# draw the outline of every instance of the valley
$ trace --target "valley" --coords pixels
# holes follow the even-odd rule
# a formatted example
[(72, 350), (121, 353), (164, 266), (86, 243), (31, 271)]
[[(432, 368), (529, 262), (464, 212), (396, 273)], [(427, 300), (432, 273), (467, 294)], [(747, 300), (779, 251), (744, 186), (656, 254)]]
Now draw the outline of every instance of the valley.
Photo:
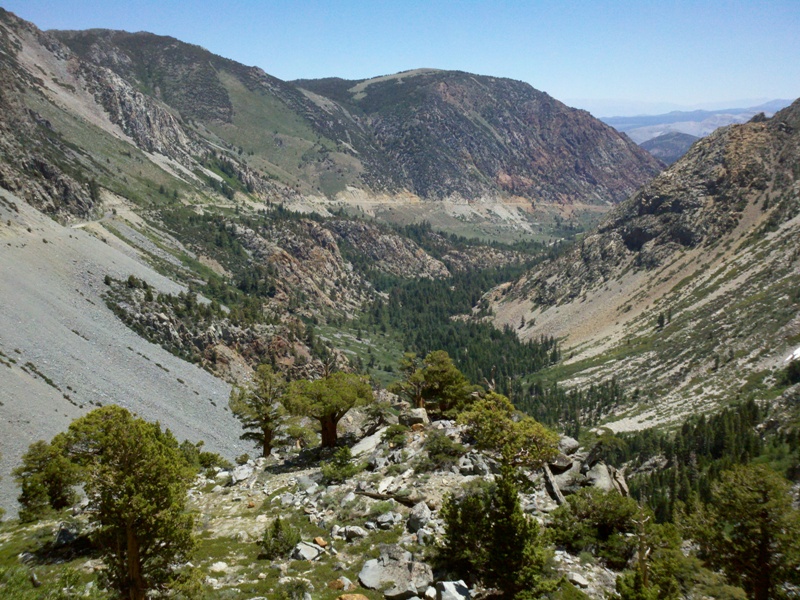
[[(800, 531), (797, 502), (800, 467), (800, 360), (800, 102), (707, 132), (698, 140), (663, 140), (666, 165), (614, 128), (520, 81), (453, 70), (418, 69), (372, 78), (282, 80), (172, 37), (110, 30), (44, 31), (0, 8), (0, 499), (7, 514), (0, 532), (0, 584), (23, 598), (111, 597), (109, 588), (133, 597), (411, 600), (415, 598), (629, 598), (652, 563), (651, 598), (750, 597), (759, 584), (713, 558), (715, 536), (755, 510), (714, 516), (720, 495), (736, 496), (735, 476), (768, 484), (786, 531)], [(145, 593), (141, 575), (116, 573), (106, 519), (117, 475), (129, 483), (135, 516), (169, 515), (180, 552), (153, 571), (164, 580)], [(788, 597), (796, 593), (799, 549), (781, 537), (785, 567), (770, 583)], [(128, 476), (125, 451), (159, 466)], [(168, 507), (150, 512), (139, 485), (149, 485), (153, 504), (164, 494)], [(30, 572), (44, 579), (41, 595), (28, 584)]]

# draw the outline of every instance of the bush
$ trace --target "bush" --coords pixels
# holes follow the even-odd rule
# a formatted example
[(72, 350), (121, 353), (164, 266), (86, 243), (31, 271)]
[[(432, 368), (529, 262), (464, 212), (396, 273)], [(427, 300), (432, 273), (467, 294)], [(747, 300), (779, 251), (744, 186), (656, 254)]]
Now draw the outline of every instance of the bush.
[(445, 523), (445, 537), (436, 557), (439, 566), (473, 582), (479, 581), (488, 587), (502, 590), (505, 599), (526, 600), (540, 597), (555, 590), (559, 582), (544, 577), (549, 555), (537, 522), (522, 512), (517, 488), (514, 482), (517, 476), (511, 469), (506, 467), (494, 487), (483, 486), (473, 490), (460, 499), (449, 497), (442, 508), (442, 517)]
[(466, 451), (465, 447), (459, 443), (452, 440), (443, 432), (434, 430), (430, 433), (425, 444), (425, 448), (428, 454), (427, 458), (420, 458), (415, 465), (416, 471), (428, 471), (445, 470), (453, 466)]
[(235, 461), (237, 465), (245, 465), (250, 459), (250, 457), (248, 453), (244, 453), (236, 458)]
[(294, 578), (280, 585), (276, 589), (276, 600), (303, 600), (306, 594), (312, 590), (311, 585), (305, 580), (297, 578)]
[(204, 451), (199, 453), (198, 460), (201, 467), (205, 469), (211, 469), (217, 467), (229, 470), (234, 466), (230, 462), (217, 453)]
[(277, 517), (267, 529), (261, 542), (262, 552), (259, 558), (264, 558), (270, 560), (281, 558), (287, 558), (292, 550), (301, 540), (300, 532)]
[(364, 465), (353, 463), (352, 456), (349, 446), (337, 449), (330, 461), (323, 462), (320, 469), (326, 484), (333, 483), (342, 482), (364, 469)]
[(599, 557), (603, 559), (610, 568), (619, 570), (625, 567), (634, 553), (636, 546), (636, 538), (628, 535), (637, 531), (634, 521), (639, 515), (641, 510), (635, 500), (623, 497), (614, 491), (606, 492), (593, 488), (587, 488), (567, 497), (567, 504), (560, 507), (552, 513), (551, 532), (554, 543), (575, 554), (585, 551), (592, 551)]
[(395, 424), (387, 427), (382, 436), (382, 440), (394, 447), (404, 447), (407, 441), (407, 435), (410, 430), (407, 426), (400, 424)]

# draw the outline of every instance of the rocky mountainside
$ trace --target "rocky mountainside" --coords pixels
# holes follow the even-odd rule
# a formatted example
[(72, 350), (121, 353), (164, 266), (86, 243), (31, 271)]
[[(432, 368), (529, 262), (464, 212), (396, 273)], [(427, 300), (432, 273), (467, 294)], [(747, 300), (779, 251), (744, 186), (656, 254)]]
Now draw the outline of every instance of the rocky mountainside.
[[(247, 67), (168, 37), (103, 30), (43, 32), (5, 11), (0, 16), (3, 79), (2, 102), (3, 186), (60, 215), (84, 217), (97, 210), (97, 185), (142, 203), (149, 194), (152, 183), (205, 196), (217, 192), (233, 198), (238, 192), (260, 202), (291, 202), (316, 206), (372, 203), (405, 205), (423, 199), (472, 203), (478, 200), (503, 206), (509, 221), (531, 221), (532, 204), (610, 205), (620, 201), (659, 171), (659, 164), (629, 140), (582, 111), (573, 110), (524, 83), (457, 72), (423, 70), (358, 82), (335, 80), (283, 82), (254, 67)], [(486, 221), (502, 215), (496, 211), (492, 216), (471, 216)]]
[[(299, 143), (318, 138), (312, 126), (318, 108), (291, 85), (171, 39), (104, 32), (49, 34), (3, 11), (0, 15), (0, 239), (4, 280), (0, 339), (3, 424), (0, 449), (4, 466), (14, 465), (30, 442), (64, 428), (69, 420), (95, 406), (115, 401), (146, 417), (159, 420), (183, 437), (206, 440), (210, 448), (232, 457), (239, 453), (238, 427), (226, 407), (231, 383), (247, 381), (256, 365), (268, 361), (292, 377), (318, 376), (326, 360), (344, 369), (373, 350), (372, 343), (352, 336), (357, 350), (337, 348), (341, 334), (330, 323), (348, 323), (381, 297), (366, 276), (368, 272), (404, 279), (442, 280), (469, 269), (486, 269), (522, 262), (522, 253), (476, 243), (458, 243), (431, 230), (424, 234), (428, 250), (398, 229), (328, 210), (341, 206), (308, 200), (298, 174), (277, 176), (253, 149), (241, 150), (211, 130), (233, 131), (240, 104), (227, 111), (221, 97), (264, 101), (249, 107), (280, 130), (269, 146), (282, 158), (295, 162)], [(230, 96), (207, 78), (233, 85), (223, 71), (248, 83)], [(403, 353), (398, 341), (387, 334), (384, 367)], [(2, 504), (13, 510), (14, 478), (2, 477)], [(36, 406), (29, 411), (31, 389), (37, 390)], [(327, 327), (324, 338), (313, 331), (316, 326)], [(236, 131), (265, 132), (249, 125)], [(134, 383), (145, 375), (148, 385)]]
[(800, 324), (797, 319), (800, 283), (798, 229), (800, 218), (800, 101), (768, 119), (759, 117), (746, 124), (723, 128), (695, 144), (689, 153), (612, 212), (599, 228), (559, 259), (534, 270), (515, 283), (493, 291), (496, 325), (526, 323), (519, 333), (527, 339), (544, 334), (565, 338), (573, 357), (563, 369), (579, 384), (590, 371), (593, 377), (616, 376), (654, 404), (635, 409), (642, 413), (611, 426), (621, 429), (645, 427), (733, 399), (759, 385), (770, 385), (772, 369), (781, 366), (800, 341)]
[(370, 125), (376, 141), (391, 163), (397, 167), (406, 186), (421, 197), (443, 197), (456, 194), (466, 199), (503, 192), (543, 202), (619, 202), (660, 169), (658, 164), (635, 149), (630, 142), (583, 111), (574, 110), (523, 82), (459, 72), (416, 70), (395, 75), (359, 81), (332, 79), (294, 82), (303, 89), (333, 98)]
[(699, 138), (695, 136), (678, 132), (671, 132), (663, 134), (641, 143), (641, 147), (648, 151), (656, 158), (669, 166), (676, 161), (686, 153), (694, 142)]

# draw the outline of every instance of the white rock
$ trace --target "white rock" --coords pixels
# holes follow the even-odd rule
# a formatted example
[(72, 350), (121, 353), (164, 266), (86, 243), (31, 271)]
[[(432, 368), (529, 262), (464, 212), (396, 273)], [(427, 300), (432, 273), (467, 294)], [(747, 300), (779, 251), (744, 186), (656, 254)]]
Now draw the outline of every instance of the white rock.
[(569, 572), (567, 576), (568, 581), (577, 587), (584, 589), (588, 588), (590, 584), (582, 575), (576, 572)]
[(383, 427), (373, 434), (362, 439), (351, 448), (351, 453), (353, 457), (363, 454), (368, 454), (375, 450), (382, 440), (382, 435), (388, 427)]
[(468, 600), (470, 597), (469, 589), (462, 579), (458, 581), (436, 582), (437, 600)]

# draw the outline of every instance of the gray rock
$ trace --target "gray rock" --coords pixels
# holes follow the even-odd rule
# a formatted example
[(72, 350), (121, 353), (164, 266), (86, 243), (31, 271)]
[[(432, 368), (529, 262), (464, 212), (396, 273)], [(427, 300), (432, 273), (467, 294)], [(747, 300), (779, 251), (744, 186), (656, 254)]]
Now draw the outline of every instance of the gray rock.
[(434, 540), (434, 536), (433, 532), (429, 529), (424, 527), (419, 529), (416, 533), (417, 539), (417, 543), (421, 545), (427, 545), (431, 544)]
[(280, 496), (280, 502), (282, 506), (288, 506), (293, 505), (296, 499), (293, 494), (287, 492)]
[(549, 467), (546, 464), (543, 469), (545, 484), (545, 489), (553, 500), (559, 505), (565, 504), (565, 499), (562, 493), (561, 484), (558, 479), (554, 477)]
[(573, 465), (573, 461), (570, 457), (563, 453), (560, 453), (557, 457), (550, 462), (549, 465), (551, 469), (554, 474), (558, 474), (562, 473), (571, 469)]
[(588, 588), (590, 584), (582, 575), (576, 572), (569, 572), (567, 576), (568, 581), (577, 587), (584, 589)]
[(323, 550), (317, 545), (306, 542), (300, 542), (295, 547), (291, 555), (292, 558), (298, 560), (305, 560), (312, 561), (319, 557)]
[(246, 480), (253, 475), (254, 471), (254, 466), (247, 464), (236, 467), (231, 473), (231, 484)]
[(417, 533), (419, 529), (423, 528), (431, 520), (431, 512), (430, 510), (425, 502), (418, 502), (412, 509), (409, 515), (407, 526), (408, 530), (413, 533)]
[(343, 497), (340, 503), (341, 507), (342, 506), (355, 500), (357, 496), (356, 495), (355, 493), (351, 491)]
[(580, 447), (579, 441), (567, 436), (565, 436), (560, 438), (558, 445), (561, 452), (567, 455), (571, 455), (575, 453)]
[(474, 464), (469, 456), (464, 456), (459, 459), (458, 466), (458, 470), (461, 475), (470, 475), (474, 474), (475, 470)]
[(433, 581), (433, 575), (430, 566), (421, 562), (414, 561), (412, 555), (398, 546), (383, 546), (380, 557), (366, 562), (359, 573), (359, 580), (362, 586), (368, 589), (381, 589), (390, 585), (389, 589), (384, 590), (384, 595), (387, 600), (409, 600), (423, 592)]
[(612, 480), (612, 482), (617, 490), (622, 496), (627, 497), (630, 495), (630, 492), (626, 481), (623, 472), (613, 467), (609, 466), (609, 470)]
[(430, 422), (427, 412), (424, 408), (413, 408), (399, 415), (399, 423), (409, 427), (415, 424), (421, 424), (428, 425)]
[(604, 463), (598, 461), (586, 474), (586, 479), (589, 484), (604, 491), (612, 491), (617, 489), (615, 486), (608, 468)]
[(489, 475), (492, 471), (489, 465), (481, 454), (475, 454), (471, 455), (471, 459), (474, 469), (474, 474), (478, 475), (483, 476)]
[(368, 465), (371, 470), (379, 470), (384, 468), (388, 466), (389, 462), (388, 458), (381, 453), (376, 453), (371, 455), (368, 461)]
[(393, 511), (390, 511), (377, 517), (376, 522), (377, 526), (381, 529), (387, 530), (392, 528), (394, 525), (402, 520), (402, 515)]
[(437, 600), (469, 600), (471, 596), (470, 595), (469, 589), (462, 579), (458, 581), (436, 582)]
[(361, 527), (357, 526), (347, 526), (340, 530), (339, 534), (343, 536), (346, 540), (351, 541), (355, 539), (365, 538), (368, 534), (366, 530)]
[(359, 456), (363, 454), (367, 454), (373, 452), (380, 444), (382, 440), (382, 436), (386, 429), (386, 426), (378, 430), (374, 433), (362, 439), (351, 448), (351, 453), (353, 457)]

